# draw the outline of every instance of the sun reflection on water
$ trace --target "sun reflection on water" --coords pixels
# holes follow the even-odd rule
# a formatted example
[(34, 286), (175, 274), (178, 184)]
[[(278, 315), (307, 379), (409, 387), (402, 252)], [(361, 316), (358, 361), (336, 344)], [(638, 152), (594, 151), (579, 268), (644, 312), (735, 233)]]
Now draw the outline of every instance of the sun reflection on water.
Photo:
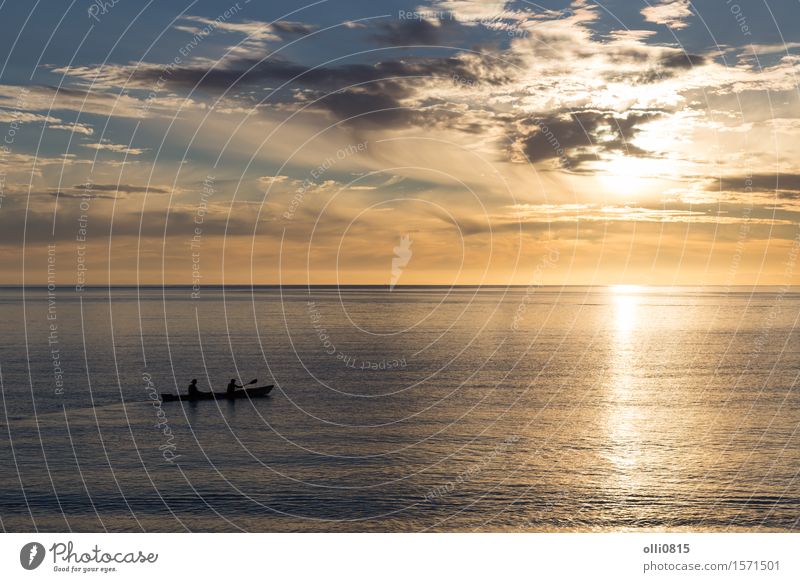
[(608, 485), (622, 493), (629, 492), (637, 488), (637, 470), (642, 454), (640, 443), (642, 438), (638, 407), (638, 397), (635, 391), (634, 375), (640, 355), (637, 332), (641, 324), (640, 309), (643, 288), (635, 285), (617, 285), (610, 288), (613, 318), (611, 328), (610, 361), (610, 382), (608, 396), (607, 428), (609, 441), (607, 459), (613, 464), (615, 479)]
[(637, 325), (637, 317), (638, 307), (641, 297), (638, 293), (639, 288), (635, 286), (626, 285), (611, 287), (614, 294), (615, 341), (615, 345), (623, 344), (623, 348), (628, 348), (627, 342), (630, 335), (635, 329)]

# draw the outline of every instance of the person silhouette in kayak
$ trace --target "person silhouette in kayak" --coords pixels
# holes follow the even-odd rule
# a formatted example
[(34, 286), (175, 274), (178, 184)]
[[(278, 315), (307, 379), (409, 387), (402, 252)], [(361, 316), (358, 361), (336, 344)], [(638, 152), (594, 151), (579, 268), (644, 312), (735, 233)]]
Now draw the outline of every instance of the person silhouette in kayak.
[(236, 378), (232, 378), (227, 387), (227, 394), (229, 395), (233, 395), (236, 390), (236, 389), (240, 389), (244, 387), (239, 385), (238, 386)]
[(197, 387), (197, 379), (192, 379), (188, 387), (188, 395), (191, 397), (195, 397), (201, 394), (201, 393)]

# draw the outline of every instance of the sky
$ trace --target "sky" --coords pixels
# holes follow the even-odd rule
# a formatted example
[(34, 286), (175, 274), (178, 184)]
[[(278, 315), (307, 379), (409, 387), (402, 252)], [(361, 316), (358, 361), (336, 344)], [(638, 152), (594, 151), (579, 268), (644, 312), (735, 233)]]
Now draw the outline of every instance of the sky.
[(796, 263), (800, 241), (800, 105), (797, 82), (800, 71), (800, 2), (703, 0), (515, 1), (433, 0), (424, 4), (389, 1), (248, 2), (14, 1), (0, 3), (0, 284), (106, 285), (111, 284), (249, 284), (786, 285), (798, 282)]

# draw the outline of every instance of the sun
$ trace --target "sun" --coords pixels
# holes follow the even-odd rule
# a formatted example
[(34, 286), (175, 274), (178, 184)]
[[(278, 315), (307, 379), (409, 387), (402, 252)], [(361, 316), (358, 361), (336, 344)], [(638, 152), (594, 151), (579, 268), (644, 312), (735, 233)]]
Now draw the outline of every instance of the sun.
[(598, 164), (598, 177), (608, 195), (614, 195), (631, 196), (645, 194), (654, 187), (656, 180), (663, 170), (663, 165), (657, 160), (619, 155)]

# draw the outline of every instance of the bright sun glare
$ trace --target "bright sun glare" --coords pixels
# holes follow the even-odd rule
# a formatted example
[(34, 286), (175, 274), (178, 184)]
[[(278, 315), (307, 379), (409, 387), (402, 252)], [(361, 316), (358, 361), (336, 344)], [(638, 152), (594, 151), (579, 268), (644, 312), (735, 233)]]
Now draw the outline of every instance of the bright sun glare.
[(658, 176), (660, 170), (664, 169), (658, 163), (650, 160), (621, 155), (602, 163), (598, 177), (608, 194), (634, 195), (645, 193), (648, 188), (652, 186), (654, 177)]

